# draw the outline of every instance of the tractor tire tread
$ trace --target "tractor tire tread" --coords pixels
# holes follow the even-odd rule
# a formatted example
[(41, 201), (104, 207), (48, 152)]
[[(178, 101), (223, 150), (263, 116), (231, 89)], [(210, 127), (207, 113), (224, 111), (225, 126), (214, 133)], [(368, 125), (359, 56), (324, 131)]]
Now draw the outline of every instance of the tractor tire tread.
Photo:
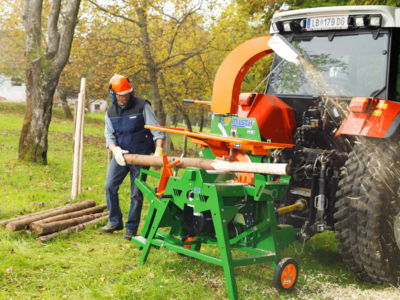
[(388, 232), (394, 228), (390, 226), (392, 218), (400, 213), (400, 203), (396, 201), (400, 183), (400, 142), (371, 139), (362, 144), (356, 144), (348, 159), (342, 172), (337, 195), (338, 200), (335, 205), (338, 211), (334, 215), (336, 232), (335, 237), (338, 241), (339, 252), (346, 267), (361, 279), (374, 283), (391, 283), (398, 286), (400, 280), (400, 267), (395, 268), (394, 265), (399, 265), (400, 255), (400, 250), (392, 236)]

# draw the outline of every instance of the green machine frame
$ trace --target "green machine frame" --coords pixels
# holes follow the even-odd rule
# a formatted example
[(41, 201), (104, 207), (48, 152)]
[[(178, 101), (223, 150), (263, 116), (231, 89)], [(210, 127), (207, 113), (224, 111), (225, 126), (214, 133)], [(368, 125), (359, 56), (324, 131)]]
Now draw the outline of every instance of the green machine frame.
[[(135, 182), (149, 202), (150, 206), (144, 227), (141, 235), (132, 239), (143, 250), (139, 264), (145, 263), (152, 247), (161, 247), (223, 267), (230, 299), (238, 299), (238, 295), (234, 267), (273, 262), (275, 269), (280, 260), (279, 253), (281, 249), (296, 241), (296, 235), (298, 231), (291, 226), (278, 226), (275, 209), (274, 201), (281, 201), (288, 187), (290, 176), (281, 176), (279, 181), (269, 181), (270, 176), (266, 175), (255, 174), (254, 185), (248, 185), (234, 181), (234, 175), (224, 173), (212, 172), (195, 168), (186, 168), (181, 178), (172, 176), (168, 178), (164, 193), (159, 196), (145, 181), (145, 177), (149, 175), (160, 179), (161, 175), (148, 170), (142, 169), (139, 177)], [(203, 218), (202, 231), (193, 236), (184, 221), (189, 209), (194, 218), (202, 214), (208, 218)], [(218, 246), (221, 258), (200, 252), (201, 244), (214, 244)], [(246, 257), (232, 258), (232, 248), (247, 253)]]

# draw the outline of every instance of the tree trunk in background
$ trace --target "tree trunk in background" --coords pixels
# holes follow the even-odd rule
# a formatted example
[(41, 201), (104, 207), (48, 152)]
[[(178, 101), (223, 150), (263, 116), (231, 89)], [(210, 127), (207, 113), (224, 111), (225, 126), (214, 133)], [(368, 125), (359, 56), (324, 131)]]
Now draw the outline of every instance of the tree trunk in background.
[(133, 4), (136, 10), (136, 14), (138, 18), (138, 24), (140, 28), (140, 32), (142, 41), (142, 51), (145, 61), (146, 70), (149, 76), (149, 80), (153, 103), (154, 107), (154, 111), (158, 121), (161, 126), (165, 126), (166, 119), (162, 101), (157, 80), (157, 71), (155, 62), (151, 54), (150, 49), (150, 40), (148, 32), (147, 13), (147, 2), (143, 7), (139, 7), (135, 1), (136, 4)]
[(204, 121), (204, 115), (201, 116), (200, 125), (199, 132), (202, 132), (203, 131)]
[(186, 114), (184, 114), (185, 122), (187, 126), (188, 129), (192, 132), (193, 132), (191, 122), (189, 116)]
[(26, 72), (26, 96), (27, 106), (19, 142), (19, 160), (28, 161), (43, 164), (47, 164), (47, 155), (48, 143), (47, 139), (48, 135), (48, 129), (50, 124), (52, 111), (53, 98), (57, 83), (58, 78), (49, 83), (43, 80), (45, 71), (42, 65), (47, 64), (40, 58), (35, 60), (27, 63)]
[(61, 11), (61, 0), (52, 0), (48, 18), (47, 33), (47, 50), (42, 49), (43, 42), (42, 27), (42, 17), (43, 0), (30, 0), (24, 1), (23, 20), (23, 25), (25, 30), (26, 42), (26, 96), (27, 106), (24, 120), (19, 142), (19, 153), (18, 157), (20, 161), (33, 162), (41, 164), (47, 164), (48, 136), (48, 131), (51, 119), (53, 99), (60, 75), (68, 60), (70, 53), (80, 4), (80, 0), (70, 0), (64, 1), (63, 10), (63, 23), (61, 28), (61, 35), (58, 31), (58, 22)]
[(59, 90), (60, 94), (60, 100), (61, 100), (65, 115), (66, 118), (69, 119), (73, 119), (73, 114), (72, 116), (71, 110), (69, 106), (67, 101), (67, 97), (66, 93), (65, 93), (61, 90)]
[(179, 116), (177, 115), (173, 115), (173, 124), (175, 128), (176, 128), (178, 124), (178, 120)]

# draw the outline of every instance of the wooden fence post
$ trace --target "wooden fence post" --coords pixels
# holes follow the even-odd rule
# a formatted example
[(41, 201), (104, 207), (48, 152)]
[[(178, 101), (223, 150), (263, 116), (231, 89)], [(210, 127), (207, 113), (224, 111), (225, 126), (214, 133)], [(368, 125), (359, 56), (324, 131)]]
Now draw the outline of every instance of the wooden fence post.
[[(80, 134), (80, 142), (79, 163), (79, 170), (78, 191), (78, 195), (81, 194), (82, 190), (82, 182), (83, 162), (83, 149), (84, 141), (83, 143), (84, 133), (84, 123), (85, 111), (84, 112), (83, 110), (82, 118), (82, 122)], [(82, 96), (83, 108), (85, 110), (86, 96), (86, 79), (82, 78), (81, 84), (81, 88), (80, 92)]]
[[(74, 108), (73, 125), (73, 136), (72, 153), (72, 167), (74, 164), (74, 159), (75, 141), (75, 132), (77, 116), (78, 105), (78, 101), (76, 99), (74, 102)], [(72, 172), (71, 172), (72, 174), (74, 173)]]
[(197, 157), (198, 155), (198, 144), (194, 144), (193, 150), (194, 152), (194, 157)]
[(187, 151), (187, 137), (188, 136), (184, 135), (183, 140), (183, 148), (182, 153), (183, 151), (183, 156), (186, 157)]
[[(170, 155), (171, 149), (171, 134), (167, 132), (166, 132), (165, 149), (165, 153), (168, 155)], [(171, 115), (167, 115), (166, 122), (166, 127), (170, 127), (171, 125)]]
[(81, 191), (82, 174), (83, 156), (83, 134), (84, 120), (85, 98), (85, 91), (86, 79), (82, 77), (81, 86), (81, 93), (79, 94), (78, 101), (76, 117), (76, 122), (74, 136), (74, 147), (73, 168), (72, 179), (71, 198), (75, 200), (77, 196)]

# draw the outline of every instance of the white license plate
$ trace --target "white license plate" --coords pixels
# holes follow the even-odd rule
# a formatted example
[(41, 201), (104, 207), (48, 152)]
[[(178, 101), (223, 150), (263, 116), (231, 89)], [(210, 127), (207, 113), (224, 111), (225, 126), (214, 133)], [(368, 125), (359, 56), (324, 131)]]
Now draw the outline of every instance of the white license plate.
[(308, 18), (307, 21), (306, 29), (309, 30), (319, 30), (340, 29), (348, 29), (348, 16), (335, 16), (333, 17), (328, 17), (312, 18)]

